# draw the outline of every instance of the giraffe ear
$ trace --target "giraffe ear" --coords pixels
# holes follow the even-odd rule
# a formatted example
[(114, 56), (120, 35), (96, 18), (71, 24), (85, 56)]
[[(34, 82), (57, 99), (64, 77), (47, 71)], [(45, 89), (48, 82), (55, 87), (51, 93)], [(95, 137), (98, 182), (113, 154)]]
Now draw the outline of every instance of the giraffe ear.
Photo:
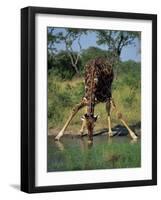
[(83, 117), (82, 115), (81, 120), (84, 121), (85, 119), (84, 115)]
[(99, 117), (101, 116), (98, 115), (94, 116), (95, 121), (97, 121), (97, 119), (101, 118)]
[(90, 117), (86, 114), (88, 113), (84, 114), (83, 118), (84, 116), (84, 119), (88, 119)]

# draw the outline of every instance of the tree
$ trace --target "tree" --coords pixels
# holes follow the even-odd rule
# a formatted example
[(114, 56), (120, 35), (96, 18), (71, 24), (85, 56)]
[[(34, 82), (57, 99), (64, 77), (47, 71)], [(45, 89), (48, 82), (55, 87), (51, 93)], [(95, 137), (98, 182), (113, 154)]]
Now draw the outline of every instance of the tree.
[[(78, 64), (78, 60), (79, 61), (82, 48), (80, 40), (82, 35), (85, 34), (86, 34), (86, 30), (78, 29), (69, 28), (65, 28), (65, 30), (58, 33), (58, 39), (61, 44), (62, 41), (65, 45), (65, 49), (68, 54), (69, 57), (71, 62), (72, 67), (73, 67), (77, 74), (79, 74)], [(74, 43), (77, 43), (78, 47), (78, 51), (76, 52), (74, 49)]]
[(118, 67), (120, 60), (120, 56), (123, 48), (126, 46), (134, 44), (134, 39), (136, 38), (140, 38), (140, 32), (128, 31), (124, 31), (106, 30), (98, 30), (96, 31), (97, 35), (97, 44), (100, 45), (107, 45), (107, 48), (110, 54), (109, 54), (111, 58), (111, 62), (115, 65), (115, 77), (117, 80), (118, 71)]
[(57, 52), (56, 44), (58, 44), (59, 43), (58, 38), (58, 36), (55, 31), (56, 29), (52, 27), (49, 27), (47, 30), (47, 46), (48, 52), (47, 50), (48, 62), (48, 70), (50, 70), (53, 66), (53, 62), (55, 58), (55, 56)]
[(104, 30), (98, 30), (97, 33), (97, 44), (102, 45), (102, 44), (107, 45), (109, 51), (114, 52), (117, 57), (119, 58), (122, 50), (124, 47), (129, 45), (134, 44), (134, 39), (137, 37), (139, 37), (138, 32), (128, 31), (122, 31)]
[[(75, 75), (76, 75), (76, 71), (74, 69), (71, 65), (71, 61), (68, 55), (68, 52), (64, 51), (62, 51), (58, 52), (58, 53), (54, 55), (54, 59), (52, 56), (51, 59), (48, 58), (48, 71), (49, 73), (53, 73), (53, 75), (65, 80), (70, 79)], [(77, 65), (80, 70), (81, 66), (81, 60), (79, 60), (77, 64)], [(74, 55), (74, 52), (73, 53)], [(50, 61), (50, 64), (49, 62)]]
[(86, 49), (82, 50), (81, 59), (82, 61), (82, 65), (85, 65), (87, 62), (88, 61), (97, 57), (106, 57), (108, 53), (106, 50), (103, 50), (97, 47), (93, 46), (90, 47)]
[(54, 34), (55, 28), (51, 27), (50, 26), (47, 30), (47, 41), (48, 49), (48, 53), (52, 55), (57, 52), (56, 45), (56, 44), (60, 42), (58, 40), (58, 36), (55, 32)]

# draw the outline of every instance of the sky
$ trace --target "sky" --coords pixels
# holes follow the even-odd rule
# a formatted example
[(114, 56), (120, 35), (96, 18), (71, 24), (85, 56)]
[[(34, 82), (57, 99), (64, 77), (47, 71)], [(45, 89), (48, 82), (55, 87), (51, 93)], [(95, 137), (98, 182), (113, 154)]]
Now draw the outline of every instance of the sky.
[[(137, 62), (140, 62), (141, 58), (140, 51), (140, 43), (137, 38), (136, 40), (135, 38), (134, 43), (134, 44), (127, 46), (123, 48), (120, 57), (122, 61), (124, 61), (133, 60)], [(86, 49), (91, 46), (98, 47), (104, 50), (106, 50), (108, 49), (107, 45), (98, 45), (96, 42), (97, 39), (96, 34), (95, 32), (90, 32), (86, 35), (82, 35), (81, 39), (80, 40), (80, 44), (81, 42), (82, 49)], [(59, 51), (61, 50), (65, 50), (65, 44), (61, 44), (56, 44), (55, 46)], [(79, 51), (79, 47), (77, 42), (76, 40), (73, 44), (73, 50), (75, 51)], [(54, 32), (57, 33), (61, 31), (63, 32), (64, 30), (64, 28), (55, 28)]]

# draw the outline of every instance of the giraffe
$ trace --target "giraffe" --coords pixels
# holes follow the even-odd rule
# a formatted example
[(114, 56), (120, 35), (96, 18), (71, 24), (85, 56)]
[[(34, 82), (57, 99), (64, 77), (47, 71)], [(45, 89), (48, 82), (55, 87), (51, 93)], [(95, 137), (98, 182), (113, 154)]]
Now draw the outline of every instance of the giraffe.
[(92, 143), (93, 141), (93, 131), (95, 122), (97, 121), (98, 115), (96, 117), (94, 114), (94, 110), (95, 106), (99, 103), (105, 103), (106, 107), (107, 116), (108, 128), (108, 133), (109, 137), (112, 137), (113, 135), (111, 127), (111, 114), (112, 110), (115, 111), (117, 117), (123, 124), (127, 129), (132, 139), (136, 141), (137, 137), (135, 134), (129, 127), (125, 121), (122, 114), (118, 111), (113, 98), (112, 97), (112, 88), (111, 90), (113, 79), (114, 79), (113, 64), (107, 58), (103, 58), (99, 57), (89, 61), (85, 66), (85, 93), (82, 99), (79, 104), (78, 104), (73, 108), (72, 112), (61, 131), (58, 134), (55, 138), (55, 140), (59, 140), (63, 135), (66, 129), (73, 118), (79, 110), (85, 107), (85, 113), (83, 117), (81, 118), (83, 121), (82, 126), (80, 130), (80, 133), (82, 136), (86, 127), (88, 131), (88, 143)]

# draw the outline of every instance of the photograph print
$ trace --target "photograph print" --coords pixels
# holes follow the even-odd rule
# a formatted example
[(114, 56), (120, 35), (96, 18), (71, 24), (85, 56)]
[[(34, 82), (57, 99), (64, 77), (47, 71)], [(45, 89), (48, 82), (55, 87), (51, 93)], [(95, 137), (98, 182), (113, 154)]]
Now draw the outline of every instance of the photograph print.
[(47, 85), (48, 119), (47, 152), (47, 171), (52, 172), (65, 171), (106, 169), (129, 168), (137, 168), (141, 167), (141, 32), (137, 31), (133, 31), (90, 29), (51, 27), (47, 27), (47, 64), (48, 68), (47, 77), (48, 81)]

